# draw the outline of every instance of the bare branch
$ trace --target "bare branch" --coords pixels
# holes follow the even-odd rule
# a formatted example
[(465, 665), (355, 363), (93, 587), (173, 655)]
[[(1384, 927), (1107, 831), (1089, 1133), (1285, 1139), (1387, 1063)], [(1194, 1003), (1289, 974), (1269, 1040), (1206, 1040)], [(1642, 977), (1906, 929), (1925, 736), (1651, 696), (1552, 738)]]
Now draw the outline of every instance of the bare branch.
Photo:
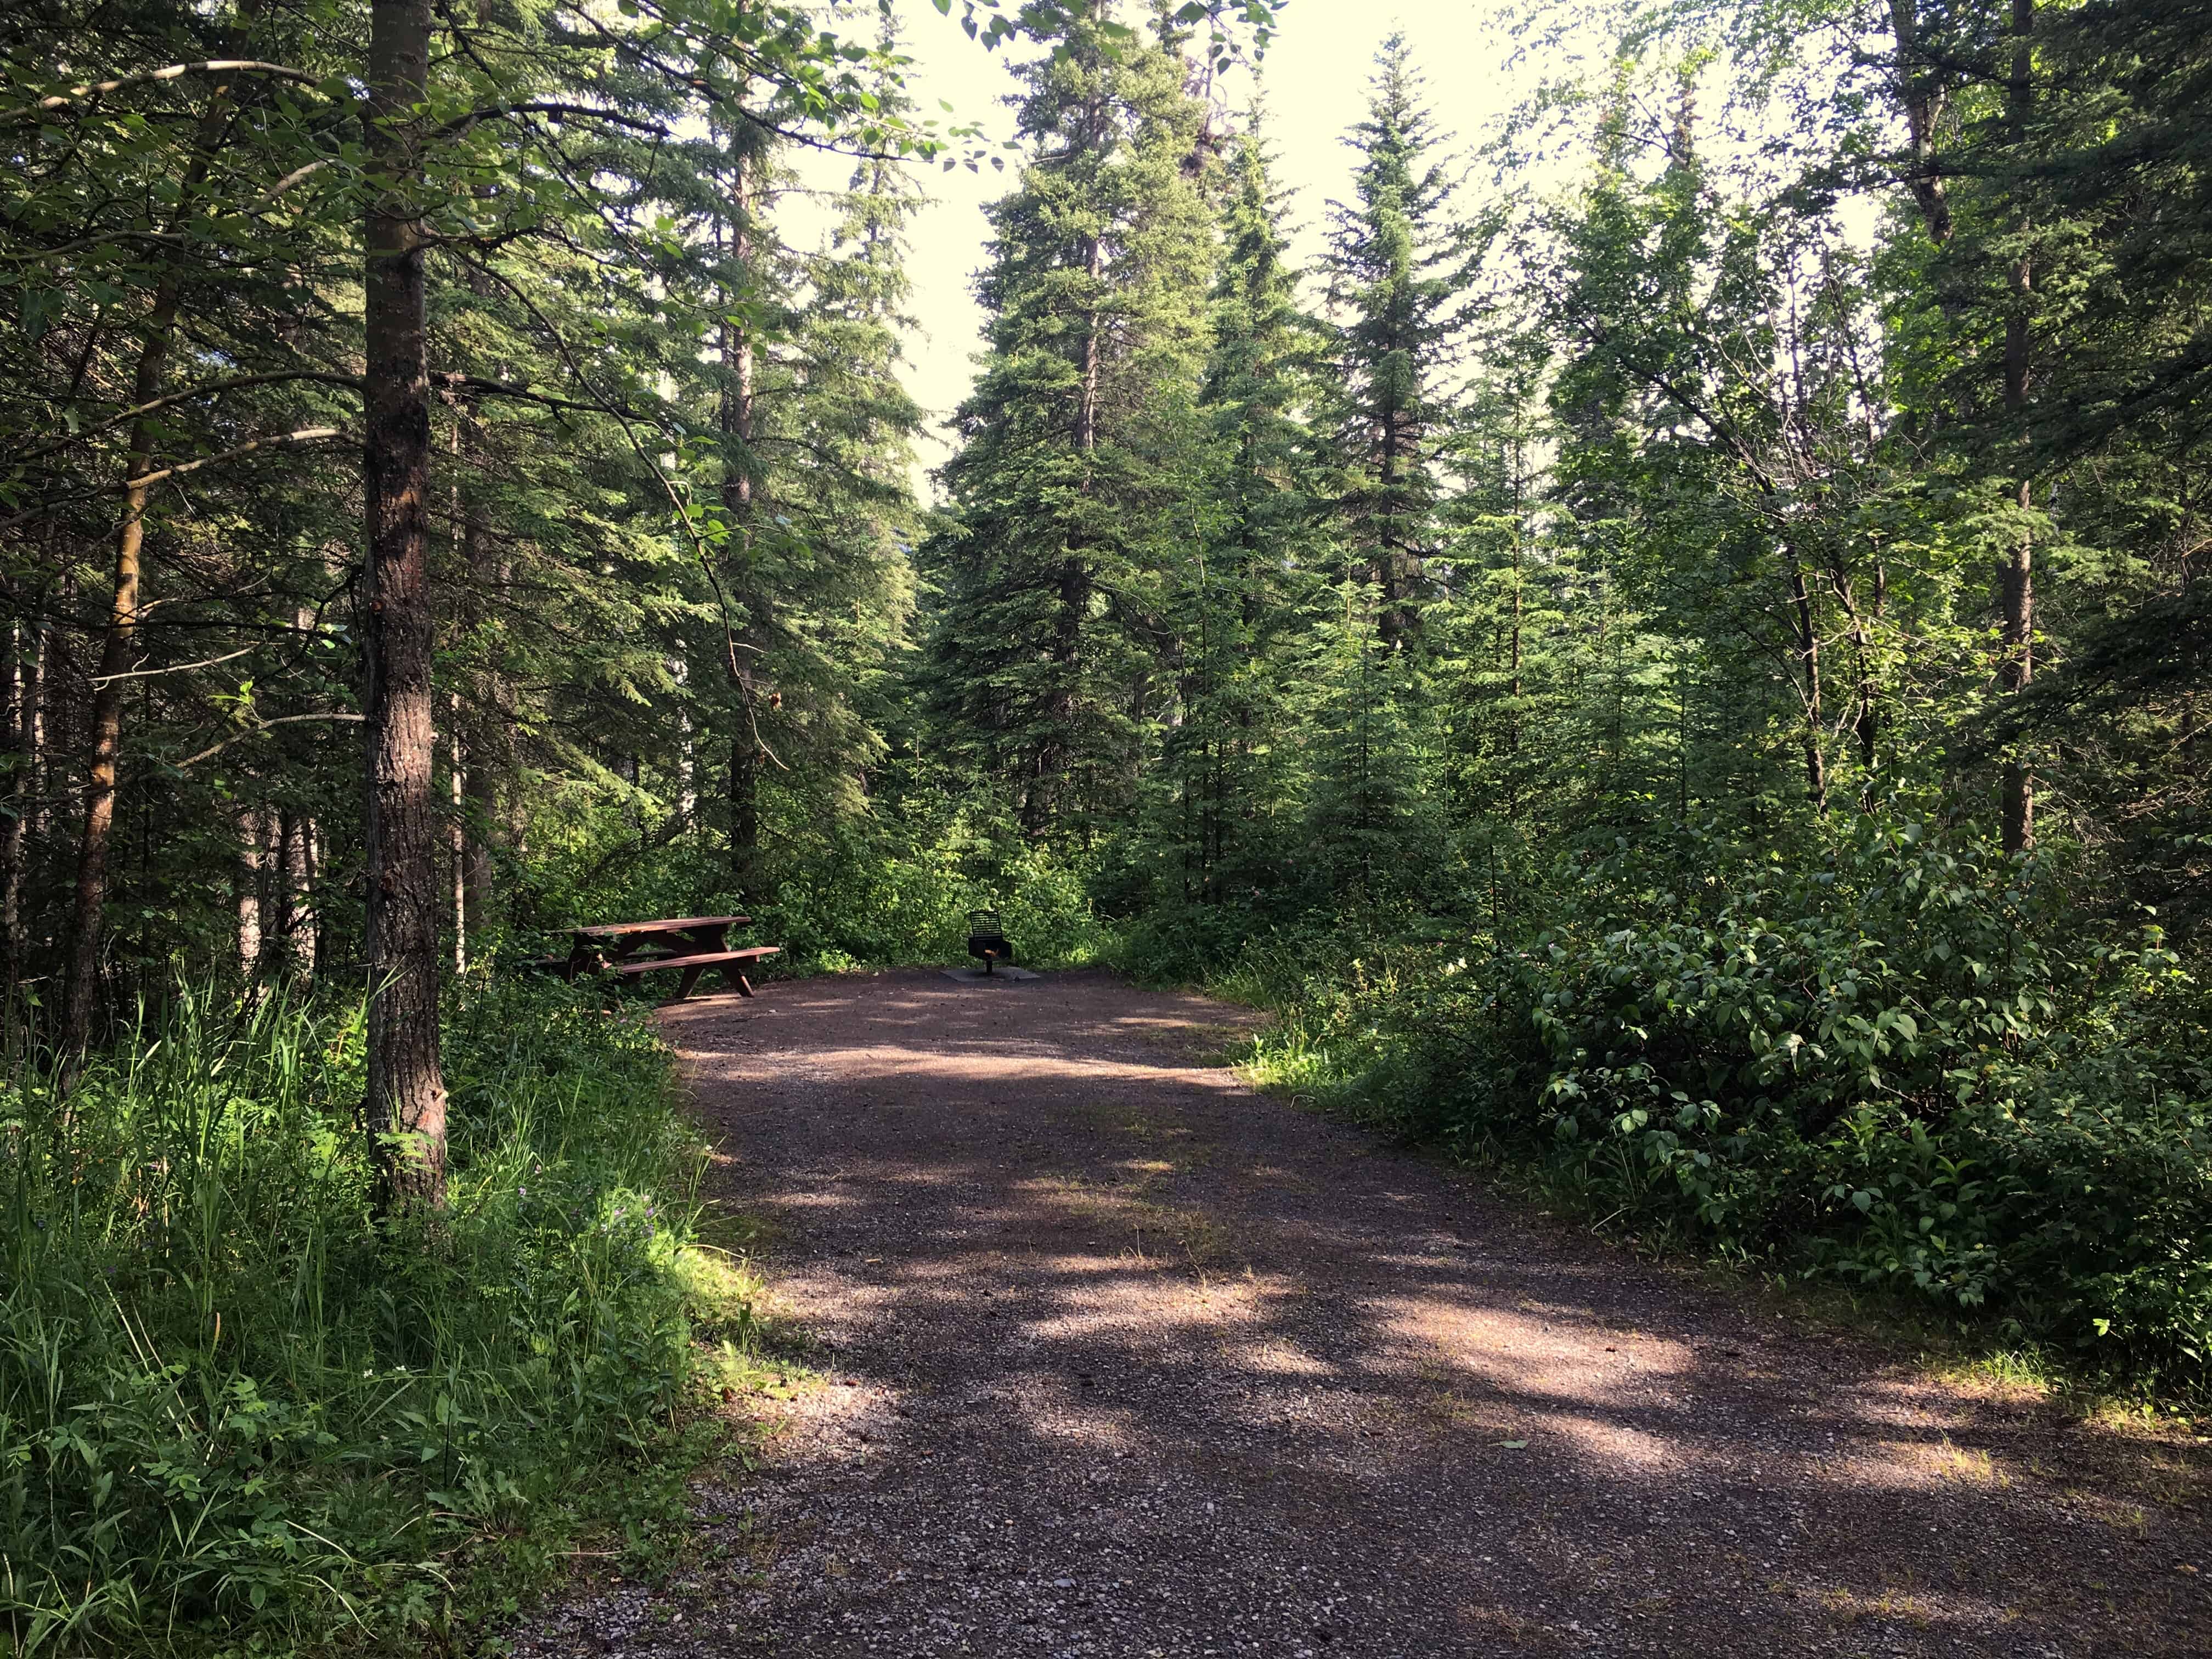
[(161, 668), (125, 672), (112, 675), (93, 677), (89, 683), (95, 687), (117, 681), (161, 677), (171, 674), (185, 672), (224, 663), (248, 654), (260, 648), (258, 643), (212, 659)]
[(313, 381), (358, 390), (359, 378), (320, 371), (284, 371), (245, 376), (177, 392), (122, 411), (93, 427), (58, 441), (24, 452), (13, 458), (17, 463), (33, 459), (97, 436), (127, 422), (173, 404), (262, 385), (298, 381)]
[(325, 77), (285, 65), (253, 60), (210, 60), (181, 64), (102, 82), (83, 84), (72, 88), (70, 92), (0, 112), (0, 121), (10, 121), (68, 108), (75, 104), (135, 86), (178, 79), (187, 75), (214, 73), (257, 73), (286, 80), (313, 88), (319, 88)]
[(534, 114), (548, 116), (555, 119), (592, 119), (665, 138), (670, 134), (659, 123), (627, 116), (594, 106), (550, 100), (530, 100), (511, 104), (487, 106), (450, 119), (437, 129), (437, 137), (450, 137), (462, 132), (483, 121), (514, 115)]
[(319, 426), (256, 440), (221, 453), (125, 480), (115, 488), (127, 489), (145, 487), (270, 447), (346, 436), (342, 428)]
[(0, 531), (38, 519), (67, 501), (150, 485), (268, 448), (346, 436), (342, 428), (309, 428), (253, 441), (224, 452), (128, 479), (106, 488), (82, 491), (46, 502), (0, 520)]
[(281, 726), (307, 722), (331, 722), (362, 723), (366, 717), (357, 713), (325, 713), (282, 716), (264, 721), (245, 732), (240, 732), (182, 760), (171, 763), (179, 770), (209, 758), (234, 744)]

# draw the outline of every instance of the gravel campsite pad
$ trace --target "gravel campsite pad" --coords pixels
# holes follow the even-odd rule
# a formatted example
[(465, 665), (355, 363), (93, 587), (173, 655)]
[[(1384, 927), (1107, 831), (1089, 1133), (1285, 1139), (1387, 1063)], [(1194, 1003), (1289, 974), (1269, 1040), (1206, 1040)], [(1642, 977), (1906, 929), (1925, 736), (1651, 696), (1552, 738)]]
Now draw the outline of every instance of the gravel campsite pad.
[(2201, 1443), (2085, 1428), (2025, 1395), (1938, 1386), (1855, 1340), (1809, 1333), (1692, 1274), (1651, 1267), (1504, 1199), (1437, 1163), (1251, 1091), (1219, 1063), (1255, 1017), (1196, 997), (1140, 991), (1100, 973), (978, 986), (920, 972), (777, 984), (665, 1014), (720, 1157), (714, 1195), (769, 1224), (765, 1271), (781, 1313), (813, 1334), (817, 1387), (733, 1407), (774, 1421), (758, 1474), (699, 1493), (710, 1565), (653, 1586), (590, 1583), (516, 1639), (524, 1655), (1053, 1656), (1809, 1655), (2195, 1655), (2212, 1652), (2212, 1554)]

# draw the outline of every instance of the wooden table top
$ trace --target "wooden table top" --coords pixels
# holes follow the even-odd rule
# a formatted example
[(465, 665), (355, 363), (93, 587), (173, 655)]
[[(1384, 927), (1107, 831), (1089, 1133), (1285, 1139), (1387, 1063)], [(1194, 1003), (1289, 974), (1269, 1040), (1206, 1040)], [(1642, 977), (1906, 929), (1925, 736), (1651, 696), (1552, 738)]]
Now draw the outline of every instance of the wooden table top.
[(577, 937), (603, 937), (657, 933), (684, 932), (709, 927), (748, 927), (752, 919), (745, 915), (725, 916), (667, 919), (623, 924), (606, 924), (572, 927), (569, 931)]

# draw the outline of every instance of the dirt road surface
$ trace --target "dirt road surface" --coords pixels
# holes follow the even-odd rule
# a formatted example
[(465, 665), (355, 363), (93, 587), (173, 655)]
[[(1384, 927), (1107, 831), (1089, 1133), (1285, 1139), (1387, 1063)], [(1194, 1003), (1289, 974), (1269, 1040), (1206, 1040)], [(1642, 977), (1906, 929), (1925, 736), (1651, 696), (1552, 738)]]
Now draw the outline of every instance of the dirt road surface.
[(1437, 1164), (1250, 1091), (1213, 1062), (1254, 1017), (1195, 997), (1143, 992), (1098, 973), (974, 987), (915, 972), (769, 985), (756, 1001), (701, 1000), (664, 1015), (721, 1158), (714, 1195), (769, 1222), (769, 1283), (830, 1381), (782, 1406), (760, 1474), (699, 1496), (720, 1562), (663, 1585), (586, 1589), (516, 1638), (523, 1655), (1039, 1656), (1040, 1659), (1542, 1655), (2049, 1656), (2212, 1655), (2212, 1543), (2201, 1443), (2089, 1430), (2021, 1395), (1936, 1385), (1855, 1340), (1811, 1334), (1693, 1275), (1644, 1265)]

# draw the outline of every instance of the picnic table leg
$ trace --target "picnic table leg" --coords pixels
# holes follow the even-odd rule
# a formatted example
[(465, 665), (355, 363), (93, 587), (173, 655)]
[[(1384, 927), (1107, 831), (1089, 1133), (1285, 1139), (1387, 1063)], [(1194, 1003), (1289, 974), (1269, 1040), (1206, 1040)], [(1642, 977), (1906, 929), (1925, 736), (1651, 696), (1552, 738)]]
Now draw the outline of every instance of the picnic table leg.
[(738, 963), (724, 963), (722, 969), (727, 988), (735, 990), (742, 998), (752, 998), (755, 993)]
[(702, 967), (695, 965), (683, 969), (678, 988), (672, 1000), (679, 1002), (685, 1000), (690, 996), (703, 970)]

